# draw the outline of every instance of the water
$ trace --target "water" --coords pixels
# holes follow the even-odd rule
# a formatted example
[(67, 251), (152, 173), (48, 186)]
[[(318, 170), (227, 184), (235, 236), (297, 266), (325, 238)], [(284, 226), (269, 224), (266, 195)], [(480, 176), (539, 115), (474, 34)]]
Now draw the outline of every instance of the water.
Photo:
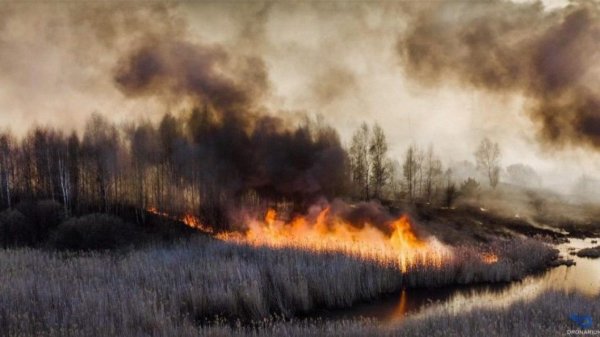
[(561, 291), (565, 293), (576, 292), (590, 296), (600, 295), (600, 259), (579, 258), (568, 253), (584, 248), (598, 246), (600, 243), (591, 243), (592, 239), (570, 239), (568, 243), (561, 244), (557, 246), (562, 257), (575, 260), (576, 266), (560, 266), (549, 270), (542, 274), (527, 277), (521, 281), (504, 284), (492, 284), (426, 289), (412, 289), (404, 290), (400, 294), (372, 303), (359, 305), (347, 310), (322, 313), (328, 319), (350, 319), (360, 317), (366, 317), (375, 319), (385, 322), (395, 322), (401, 320), (408, 315), (419, 313), (424, 314), (443, 306), (457, 312), (465, 312), (475, 308), (488, 307), (500, 307), (507, 306), (518, 300), (529, 299), (534, 299), (548, 290)]

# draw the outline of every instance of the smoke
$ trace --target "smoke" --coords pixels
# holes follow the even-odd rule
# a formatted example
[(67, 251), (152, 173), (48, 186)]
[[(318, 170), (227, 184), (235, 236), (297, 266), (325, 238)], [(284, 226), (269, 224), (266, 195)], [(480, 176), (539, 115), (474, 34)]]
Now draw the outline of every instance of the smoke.
[(205, 199), (223, 199), (223, 195), (233, 198), (254, 190), (260, 196), (270, 198), (288, 198), (301, 204), (321, 195), (332, 196), (343, 187), (346, 155), (335, 131), (324, 126), (305, 125), (297, 126), (291, 125), (281, 117), (276, 117), (264, 107), (264, 100), (269, 97), (270, 84), (267, 66), (262, 59), (221, 45), (200, 43), (182, 34), (175, 37), (147, 38), (120, 59), (114, 74), (115, 85), (128, 97), (150, 97), (170, 101), (187, 101), (196, 108), (187, 121), (187, 127), (193, 140), (191, 157), (195, 157), (201, 167), (204, 190), (216, 190), (215, 195), (206, 195)]
[[(174, 13), (175, 7), (168, 4), (154, 3), (150, 4), (105, 2), (86, 3), (46, 2), (3, 3), (0, 7), (0, 85), (4, 88), (0, 98), (1, 106), (0, 123), (23, 135), (32, 125), (49, 124), (61, 128), (82, 130), (86, 120), (93, 111), (99, 111), (115, 120), (122, 120), (124, 116), (135, 119), (154, 111), (153, 106), (140, 101), (134, 106), (126, 103), (110, 79), (111, 71), (122, 52), (136, 41), (152, 36), (171, 36), (179, 34), (187, 27)], [(122, 112), (127, 106), (127, 114)]]
[(600, 22), (600, 5), (596, 2), (574, 2), (564, 8), (551, 11), (544, 10), (542, 3), (516, 3), (501, 1), (471, 3), (441, 2), (417, 10), (407, 29), (399, 38), (397, 48), (404, 71), (411, 78), (425, 84), (437, 84), (450, 81), (496, 93), (511, 93), (522, 94), (527, 98), (526, 109), (528, 116), (537, 124), (539, 140), (552, 147), (581, 146), (600, 147)]
[[(149, 39), (129, 55), (123, 57), (114, 78), (117, 85), (127, 96), (157, 96), (181, 98), (186, 97), (193, 98), (196, 104), (205, 103), (222, 113), (233, 114), (250, 111), (256, 108), (269, 89), (268, 75), (263, 61), (256, 57), (240, 57), (236, 60), (220, 46), (206, 46), (181, 40), (163, 40)], [(236, 73), (236, 77), (229, 74)]]
[(362, 228), (367, 223), (375, 226), (384, 233), (389, 234), (393, 230), (389, 226), (389, 222), (396, 218), (387, 210), (387, 209), (378, 202), (374, 201), (356, 203), (355, 205), (350, 205), (338, 199), (333, 201), (331, 204), (331, 213), (358, 228)]
[(333, 65), (317, 74), (311, 86), (311, 88), (314, 98), (318, 104), (324, 105), (332, 103), (336, 100), (344, 97), (350, 93), (358, 91), (358, 85), (356, 77), (348, 67), (344, 67), (337, 65)]

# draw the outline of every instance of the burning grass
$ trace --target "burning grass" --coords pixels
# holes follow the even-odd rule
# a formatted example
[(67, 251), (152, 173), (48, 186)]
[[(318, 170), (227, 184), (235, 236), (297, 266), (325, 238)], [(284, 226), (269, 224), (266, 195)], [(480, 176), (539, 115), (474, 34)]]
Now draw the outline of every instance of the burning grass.
[(165, 212), (159, 210), (155, 207), (151, 207), (146, 210), (152, 214), (167, 218), (168, 219), (182, 222), (182, 223), (191, 228), (199, 230), (208, 233), (213, 233), (213, 229), (209, 226), (205, 226), (200, 220), (199, 218), (191, 214), (187, 213), (180, 216), (174, 216)]
[(215, 315), (246, 320), (262, 319), (277, 314), (289, 317), (320, 308), (342, 308), (408, 287), (491, 281), (503, 281), (522, 277), (535, 270), (545, 268), (552, 256), (552, 249), (536, 241), (524, 240), (495, 244), (484, 249), (499, 256), (498, 262), (489, 265), (480, 259), (484, 247), (458, 248), (453, 259), (440, 268), (425, 263), (404, 273), (398, 263), (385, 264), (332, 251), (309, 251), (293, 248), (258, 247), (249, 243), (236, 244), (207, 238), (197, 238), (170, 246), (154, 246), (119, 254), (109, 252), (83, 253), (56, 253), (33, 249), (0, 250), (0, 321), (5, 336), (195, 336), (215, 332), (203, 326)]
[(425, 266), (441, 267), (444, 262), (452, 258), (451, 250), (432, 237), (425, 239), (418, 238), (414, 232), (409, 216), (405, 215), (385, 221), (377, 226), (373, 222), (365, 221), (358, 226), (333, 213), (330, 207), (326, 206), (318, 210), (315, 215), (297, 216), (288, 222), (278, 218), (277, 212), (272, 208), (267, 211), (264, 220), (249, 219), (247, 223), (248, 229), (243, 233), (224, 233), (216, 236), (221, 239), (227, 241), (265, 247), (280, 248), (284, 247), (301, 249), (316, 252), (338, 252), (364, 260), (372, 261), (385, 265), (397, 265), (403, 273)]

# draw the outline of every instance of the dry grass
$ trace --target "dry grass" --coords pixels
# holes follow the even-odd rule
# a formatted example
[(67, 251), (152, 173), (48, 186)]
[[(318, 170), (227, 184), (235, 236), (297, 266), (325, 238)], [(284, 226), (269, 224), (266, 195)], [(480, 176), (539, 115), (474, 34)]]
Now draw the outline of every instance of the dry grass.
[(417, 337), (455, 337), (476, 336), (499, 337), (539, 337), (566, 336), (568, 331), (581, 329), (568, 318), (573, 313), (589, 315), (597, 318), (600, 314), (600, 298), (591, 298), (578, 295), (555, 292), (547, 292), (531, 302), (523, 301), (517, 302), (506, 308), (485, 308), (484, 302), (478, 310), (456, 313), (448, 308), (443, 307), (433, 313), (426, 316), (410, 317), (401, 322), (390, 325), (381, 325), (369, 320), (347, 321), (320, 321), (316, 320), (294, 321), (268, 320), (252, 328), (238, 327), (217, 323), (202, 330), (202, 336), (237, 337), (265, 337), (269, 336), (288, 337), (322, 337), (329, 336), (352, 337), (392, 337), (396, 336)]
[(277, 250), (236, 245), (205, 238), (200, 238), (169, 246), (155, 246), (122, 254), (110, 253), (69, 254), (28, 249), (0, 250), (0, 336), (195, 336), (226, 328), (201, 326), (216, 315), (247, 320), (266, 318), (275, 313), (289, 317), (318, 308), (347, 307), (359, 301), (370, 300), (405, 287), (491, 281), (505, 281), (522, 277), (531, 272), (544, 268), (555, 253), (543, 244), (530, 240), (496, 244), (492, 249), (502, 258), (496, 263), (487, 266), (473, 249), (460, 249), (458, 259), (441, 269), (425, 266), (403, 275), (395, 264), (385, 265), (371, 261), (363, 261), (337, 253), (315, 253), (290, 249)]

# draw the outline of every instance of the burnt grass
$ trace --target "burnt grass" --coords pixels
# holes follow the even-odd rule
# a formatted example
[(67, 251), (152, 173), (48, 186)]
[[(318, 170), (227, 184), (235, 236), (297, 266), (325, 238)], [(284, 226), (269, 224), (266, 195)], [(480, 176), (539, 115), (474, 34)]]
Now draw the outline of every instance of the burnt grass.
[[(518, 235), (522, 235), (533, 238), (539, 238), (553, 243), (563, 242), (572, 235), (553, 230), (535, 226), (525, 219), (521, 218), (503, 216), (493, 212), (470, 206), (464, 206), (453, 208), (444, 208), (422, 206), (417, 206), (414, 211), (425, 230), (435, 234), (438, 239), (447, 244), (454, 245), (464, 243), (487, 243), (499, 238), (512, 238)], [(593, 235), (593, 232), (579, 231), (588, 235)]]

